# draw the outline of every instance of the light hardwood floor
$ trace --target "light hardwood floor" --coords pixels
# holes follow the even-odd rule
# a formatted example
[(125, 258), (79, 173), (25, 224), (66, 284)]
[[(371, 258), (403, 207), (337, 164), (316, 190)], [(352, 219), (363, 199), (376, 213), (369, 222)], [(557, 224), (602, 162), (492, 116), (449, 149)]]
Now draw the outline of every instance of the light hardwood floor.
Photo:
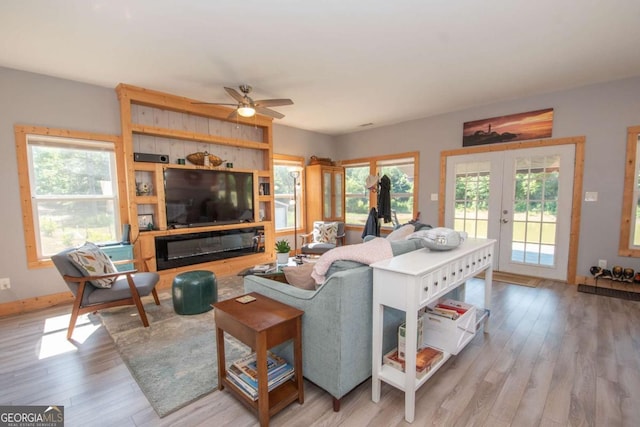
[[(416, 418), (413, 425), (460, 426), (578, 426), (640, 426), (640, 303), (579, 293), (576, 287), (543, 280), (537, 289), (494, 282), (491, 334), (479, 333), (464, 351), (449, 360), (417, 393)], [(81, 342), (69, 347), (64, 339), (70, 306), (63, 306), (28, 314), (0, 319), (0, 404), (65, 405), (66, 426), (249, 426), (256, 425), (256, 418), (228, 393), (216, 391), (194, 403), (162, 419), (157, 416), (125, 366), (105, 329), (86, 317), (74, 336)], [(306, 381), (304, 405), (293, 404), (272, 418), (272, 426), (388, 426), (409, 425), (404, 420), (404, 394), (384, 383), (379, 404), (371, 402), (371, 383), (369, 379), (343, 399), (341, 412), (334, 413), (330, 396)], [(481, 303), (483, 283), (475, 280), (467, 285), (467, 301)]]

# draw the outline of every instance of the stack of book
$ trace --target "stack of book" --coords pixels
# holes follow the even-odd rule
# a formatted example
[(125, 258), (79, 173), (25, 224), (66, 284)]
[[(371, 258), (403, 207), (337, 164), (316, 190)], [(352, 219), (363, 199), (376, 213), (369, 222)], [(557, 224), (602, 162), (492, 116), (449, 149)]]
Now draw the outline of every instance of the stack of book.
[(472, 306), (463, 302), (447, 299), (438, 303), (432, 307), (428, 307), (428, 313), (448, 318), (453, 320), (457, 320), (460, 316), (466, 313)]
[[(416, 356), (416, 378), (419, 379), (424, 377), (431, 369), (434, 366), (443, 359), (443, 352), (437, 349), (428, 346), (419, 350)], [(383, 363), (405, 372), (405, 360), (398, 357), (398, 353), (397, 348), (383, 356)]]
[[(254, 401), (258, 399), (258, 376), (257, 369), (256, 354), (253, 353), (234, 362), (227, 370), (227, 378), (235, 385), (246, 395)], [(267, 353), (268, 390), (270, 391), (292, 378), (294, 375), (294, 368), (282, 358), (270, 352)]]

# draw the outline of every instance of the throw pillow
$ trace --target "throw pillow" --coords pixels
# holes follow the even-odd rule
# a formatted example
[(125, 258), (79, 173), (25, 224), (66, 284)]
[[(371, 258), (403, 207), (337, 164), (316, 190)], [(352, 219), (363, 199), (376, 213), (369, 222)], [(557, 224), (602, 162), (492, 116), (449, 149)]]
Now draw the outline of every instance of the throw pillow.
[(314, 236), (315, 241), (321, 243), (325, 243), (336, 244), (338, 225), (335, 221), (330, 223), (326, 223), (318, 224), (316, 231), (318, 232)]
[[(92, 276), (116, 273), (117, 270), (110, 258), (96, 245), (90, 242), (86, 242), (86, 244), (67, 254), (72, 263), (78, 267), (86, 276)], [(101, 288), (111, 288), (116, 277), (92, 280), (91, 283), (95, 286)]]
[(304, 263), (299, 266), (294, 266), (284, 267), (283, 269), (287, 282), (292, 285), (296, 287), (308, 290), (316, 290), (316, 285), (315, 281), (311, 276), (314, 264), (312, 263)]

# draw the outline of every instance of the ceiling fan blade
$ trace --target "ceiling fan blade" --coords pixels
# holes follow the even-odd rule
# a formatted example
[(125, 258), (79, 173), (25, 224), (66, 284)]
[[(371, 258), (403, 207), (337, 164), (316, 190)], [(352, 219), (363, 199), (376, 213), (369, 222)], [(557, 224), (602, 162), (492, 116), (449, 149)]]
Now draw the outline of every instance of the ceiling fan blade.
[(240, 103), (246, 102), (243, 96), (244, 95), (242, 95), (234, 89), (233, 88), (225, 87), (224, 88), (230, 96), (232, 96), (234, 99)]
[(237, 107), (237, 104), (228, 103), (224, 103), (206, 102), (192, 102), (192, 104), (203, 105), (213, 105), (228, 106), (232, 106)]
[(236, 119), (238, 116), (237, 109), (234, 109), (229, 115), (227, 118), (227, 119), (232, 120)]
[(263, 99), (265, 100), (260, 100), (254, 101), (254, 105), (260, 107), (272, 107), (279, 106), (292, 105), (293, 101), (290, 99)]
[(279, 119), (280, 119), (286, 116), (274, 110), (256, 105), (255, 108), (256, 112), (264, 115)]

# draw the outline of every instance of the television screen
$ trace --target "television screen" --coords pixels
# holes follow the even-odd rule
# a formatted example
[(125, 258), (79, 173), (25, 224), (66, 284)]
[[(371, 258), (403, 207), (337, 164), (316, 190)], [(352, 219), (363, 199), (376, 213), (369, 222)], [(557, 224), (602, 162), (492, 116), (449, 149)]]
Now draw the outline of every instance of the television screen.
[(183, 226), (213, 225), (253, 221), (254, 216), (253, 211), (254, 198), (253, 189), (253, 174), (249, 172), (240, 172), (225, 170), (186, 169), (166, 168), (164, 174), (167, 223), (169, 227), (178, 225)]

